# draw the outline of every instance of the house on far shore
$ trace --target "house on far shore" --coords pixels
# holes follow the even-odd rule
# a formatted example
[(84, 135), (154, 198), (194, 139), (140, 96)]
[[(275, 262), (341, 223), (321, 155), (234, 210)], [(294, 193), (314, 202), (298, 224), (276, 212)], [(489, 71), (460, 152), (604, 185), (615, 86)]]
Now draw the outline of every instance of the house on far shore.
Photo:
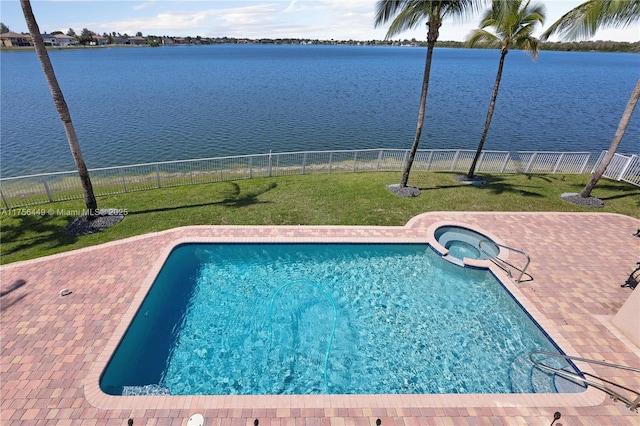
[[(1, 47), (26, 47), (33, 46), (32, 39), (30, 34), (20, 34), (11, 32), (0, 34)], [(45, 46), (64, 47), (78, 44), (75, 38), (62, 34), (56, 34), (54, 35), (45, 33), (42, 36)]]
[(146, 45), (147, 43), (147, 39), (144, 37), (131, 37), (127, 40), (129, 40), (128, 44), (133, 45)]
[(57, 34), (54, 36), (57, 40), (57, 44), (54, 45), (56, 46), (65, 47), (67, 46), (76, 45), (77, 43), (74, 37), (68, 36), (64, 34)]
[(93, 35), (91, 45), (98, 46), (102, 46), (107, 45), (107, 40), (105, 37), (98, 35)]
[(45, 46), (58, 46), (58, 42), (56, 37), (55, 36), (51, 34), (43, 33), (41, 35), (43, 39)]
[(147, 39), (143, 37), (124, 37), (122, 38), (118, 38), (115, 42), (116, 44), (127, 45), (146, 45), (147, 43)]
[(11, 32), (0, 34), (0, 45), (4, 47), (23, 47), (32, 46), (32, 40), (30, 34), (22, 34)]

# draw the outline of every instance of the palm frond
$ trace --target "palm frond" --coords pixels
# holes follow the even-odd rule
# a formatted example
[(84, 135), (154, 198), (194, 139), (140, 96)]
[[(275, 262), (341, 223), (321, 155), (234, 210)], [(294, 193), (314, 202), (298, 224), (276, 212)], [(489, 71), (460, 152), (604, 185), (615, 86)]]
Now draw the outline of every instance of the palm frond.
[(472, 47), (481, 46), (491, 48), (501, 48), (501, 40), (499, 37), (492, 33), (483, 29), (475, 29), (467, 38), (465, 45), (468, 47)]
[(533, 60), (537, 60), (540, 48), (541, 42), (538, 38), (532, 37), (519, 37), (513, 46), (517, 49), (523, 50), (530, 54)]
[(559, 34), (561, 38), (571, 40), (589, 38), (593, 36), (598, 29), (606, 27), (626, 27), (640, 20), (640, 0), (588, 0), (565, 14), (554, 23), (542, 34), (541, 39), (546, 41), (552, 34)]
[(374, 21), (374, 26), (377, 27), (382, 25), (386, 23), (396, 15), (398, 10), (407, 2), (403, 0), (378, 0), (376, 7), (376, 13)]
[[(467, 39), (467, 45), (471, 46), (480, 44), (489, 47), (499, 47), (507, 51), (513, 47), (531, 50), (532, 57), (536, 58), (540, 43), (531, 36), (538, 23), (543, 24), (545, 16), (545, 7), (537, 2), (532, 4), (530, 0), (493, 0), (490, 8), (484, 13), (479, 30), (473, 31)], [(494, 33), (484, 30), (487, 28), (491, 28)]]
[(615, 27), (626, 27), (640, 20), (640, 1), (636, 0), (608, 0), (603, 3), (600, 17), (601, 21), (600, 26)]
[(388, 39), (406, 30), (416, 28), (423, 23), (428, 24), (434, 21), (441, 23), (443, 19), (450, 18), (457, 20), (463, 20), (477, 11), (486, 0), (378, 0), (376, 7), (376, 13), (374, 21), (374, 25), (377, 27), (392, 21), (385, 38)]

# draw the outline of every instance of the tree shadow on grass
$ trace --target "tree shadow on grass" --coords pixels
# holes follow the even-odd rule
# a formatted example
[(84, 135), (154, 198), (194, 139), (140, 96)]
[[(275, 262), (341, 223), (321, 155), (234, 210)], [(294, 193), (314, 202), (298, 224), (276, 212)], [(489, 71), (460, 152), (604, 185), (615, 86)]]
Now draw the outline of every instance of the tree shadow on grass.
[(539, 186), (516, 184), (507, 183), (504, 178), (492, 175), (482, 175), (487, 181), (487, 185), (479, 185), (473, 187), (479, 190), (485, 190), (495, 195), (500, 195), (506, 193), (510, 193), (525, 197), (533, 197), (544, 198), (544, 195), (534, 191), (533, 189), (539, 189)]
[[(605, 200), (609, 200), (620, 199), (630, 197), (636, 197), (640, 196), (640, 190), (635, 190), (637, 191), (626, 192), (625, 194), (621, 194), (613, 195), (605, 197), (599, 197), (600, 199)], [(639, 198), (635, 204), (640, 205), (640, 198)]]
[[(603, 196), (597, 197), (604, 201), (617, 200), (623, 198), (633, 197), (637, 197), (640, 193), (640, 188), (632, 189), (628, 190), (614, 185), (608, 185), (606, 184), (602, 185), (598, 183), (593, 190), (591, 195), (595, 196), (602, 191), (609, 191), (609, 195)], [(579, 192), (585, 187), (581, 186)], [(593, 194), (595, 191), (596, 195)], [(640, 203), (640, 200), (637, 202)]]
[[(543, 197), (545, 196), (528, 189), (541, 188), (538, 186), (507, 183), (503, 177), (483, 174), (482, 177), (488, 182), (483, 185), (468, 185), (464, 184), (446, 185), (441, 185), (434, 188), (418, 188), (422, 191), (426, 191), (446, 189), (468, 187), (480, 190), (489, 191), (495, 195), (499, 195), (505, 193), (513, 193), (521, 196), (536, 197)], [(547, 181), (546, 177), (538, 177), (543, 180)], [(529, 177), (529, 181), (536, 175)]]
[(541, 180), (547, 183), (552, 183), (556, 181), (566, 181), (565, 176), (561, 175), (555, 176), (542, 175), (534, 174), (525, 174), (526, 178), (531, 181), (536, 179)]
[(25, 250), (42, 245), (52, 248), (64, 246), (71, 244), (77, 241), (77, 237), (69, 235), (65, 232), (65, 228), (73, 219), (71, 218), (67, 219), (65, 224), (61, 224), (58, 216), (48, 214), (44, 215), (19, 215), (14, 217), (18, 222), (14, 224), (10, 224), (3, 223), (2, 228), (2, 240), (6, 243), (12, 243), (7, 247), (8, 244), (3, 244), (2, 254), (6, 255), (14, 253), (18, 251)]
[[(629, 183), (629, 188), (625, 188), (618, 185), (609, 184), (605, 182), (599, 182), (594, 188), (591, 195), (604, 201), (632, 197), (638, 197), (640, 194), (640, 188), (633, 187)], [(584, 189), (584, 185), (580, 184), (573, 184), (570, 188), (575, 188), (574, 192), (579, 193)], [(598, 196), (598, 193), (602, 193), (604, 191), (609, 192), (609, 195), (603, 196)], [(640, 198), (635, 204), (640, 205)]]
[(130, 211), (127, 215), (134, 215), (170, 211), (219, 205), (232, 208), (238, 208), (245, 207), (256, 204), (265, 204), (269, 202), (259, 200), (258, 197), (263, 194), (277, 187), (277, 185), (274, 181), (265, 187), (257, 188), (253, 191), (248, 191), (243, 194), (240, 187), (237, 183), (231, 182), (226, 182), (232, 186), (232, 190), (228, 192), (226, 196), (223, 200), (204, 203), (190, 204), (184, 204), (177, 206), (164, 207), (144, 210)]
[[(2, 224), (2, 236), (3, 244), (1, 254), (5, 256), (21, 251), (39, 247), (55, 248), (70, 245), (78, 241), (78, 237), (67, 234), (64, 229), (76, 218), (69, 217), (62, 224), (59, 216), (48, 215), (29, 215), (15, 216), (17, 223)], [(267, 203), (263, 201), (259, 201), (258, 197), (276, 187), (276, 183), (272, 182), (268, 185), (243, 193), (239, 185), (235, 183), (229, 183), (232, 189), (226, 193), (223, 200), (206, 203), (189, 204), (134, 211), (130, 211), (128, 215), (135, 215), (211, 206), (220, 205), (231, 208), (241, 208), (256, 204)]]

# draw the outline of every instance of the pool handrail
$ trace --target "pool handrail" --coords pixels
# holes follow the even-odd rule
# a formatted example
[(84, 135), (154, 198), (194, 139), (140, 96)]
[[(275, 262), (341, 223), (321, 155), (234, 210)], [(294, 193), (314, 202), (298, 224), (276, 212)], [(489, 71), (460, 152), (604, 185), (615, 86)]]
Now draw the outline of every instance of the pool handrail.
[[(640, 406), (640, 392), (589, 373), (582, 372), (582, 376), (575, 374), (562, 369), (554, 368), (534, 360), (534, 355), (537, 354), (561, 358), (568, 360), (600, 365), (607, 367), (626, 370), (640, 373), (640, 369), (632, 367), (600, 361), (561, 354), (557, 353), (538, 350), (534, 350), (529, 355), (530, 361), (539, 369), (558, 375), (571, 381), (579, 381), (602, 391), (609, 395), (613, 401), (622, 401), (628, 409), (637, 413)], [(634, 400), (629, 399), (610, 387), (586, 378), (584, 376), (589, 376), (608, 384), (627, 391), (636, 395)]]
[[(525, 252), (521, 250), (501, 244), (500, 244), (488, 239), (483, 239), (478, 242), (478, 248), (484, 255), (488, 257), (490, 261), (494, 262), (508, 273), (509, 277), (513, 278), (512, 277), (511, 272), (508, 267), (503, 266), (505, 265), (517, 269), (520, 273), (519, 277), (515, 280), (516, 284), (522, 282), (522, 277), (526, 274), (526, 270), (529, 265), (531, 260), (529, 255)], [(495, 255), (493, 255), (485, 251), (482, 247), (483, 242), (489, 243), (500, 248), (503, 248), (523, 255), (526, 257), (527, 261), (524, 268), (520, 269), (514, 265), (513, 265), (498, 257), (499, 253)], [(498, 261), (503, 264), (504, 265), (499, 265)]]

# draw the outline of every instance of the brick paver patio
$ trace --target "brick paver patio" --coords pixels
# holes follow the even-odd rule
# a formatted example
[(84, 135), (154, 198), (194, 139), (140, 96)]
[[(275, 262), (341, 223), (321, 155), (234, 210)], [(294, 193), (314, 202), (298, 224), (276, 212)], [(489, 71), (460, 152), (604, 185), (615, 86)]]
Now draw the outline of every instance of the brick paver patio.
[[(373, 425), (379, 417), (383, 425), (549, 425), (556, 410), (563, 415), (554, 425), (639, 425), (640, 417), (592, 388), (581, 394), (549, 395), (388, 395), (121, 397), (104, 395), (96, 386), (101, 372), (167, 254), (177, 242), (192, 241), (245, 242), (429, 242), (429, 231), (442, 222), (463, 223), (530, 254), (532, 261), (529, 271), (534, 280), (515, 285), (500, 269), (493, 270), (528, 311), (568, 354), (640, 368), (640, 351), (609, 323), (632, 291), (620, 286), (640, 259), (640, 239), (632, 235), (640, 226), (640, 220), (620, 215), (592, 213), (470, 213), (437, 212), (420, 215), (403, 227), (275, 227), (199, 226), (154, 233), (76, 251), (1, 267), (1, 293), (0, 420), (3, 425), (90, 425), (94, 424), (125, 425), (130, 417), (137, 424), (185, 425), (188, 417), (197, 412), (205, 416), (205, 425), (253, 425), (256, 418), (261, 425)], [(640, 374), (595, 367), (590, 370), (640, 390)], [(63, 297), (58, 292), (67, 287), (72, 293)]]

